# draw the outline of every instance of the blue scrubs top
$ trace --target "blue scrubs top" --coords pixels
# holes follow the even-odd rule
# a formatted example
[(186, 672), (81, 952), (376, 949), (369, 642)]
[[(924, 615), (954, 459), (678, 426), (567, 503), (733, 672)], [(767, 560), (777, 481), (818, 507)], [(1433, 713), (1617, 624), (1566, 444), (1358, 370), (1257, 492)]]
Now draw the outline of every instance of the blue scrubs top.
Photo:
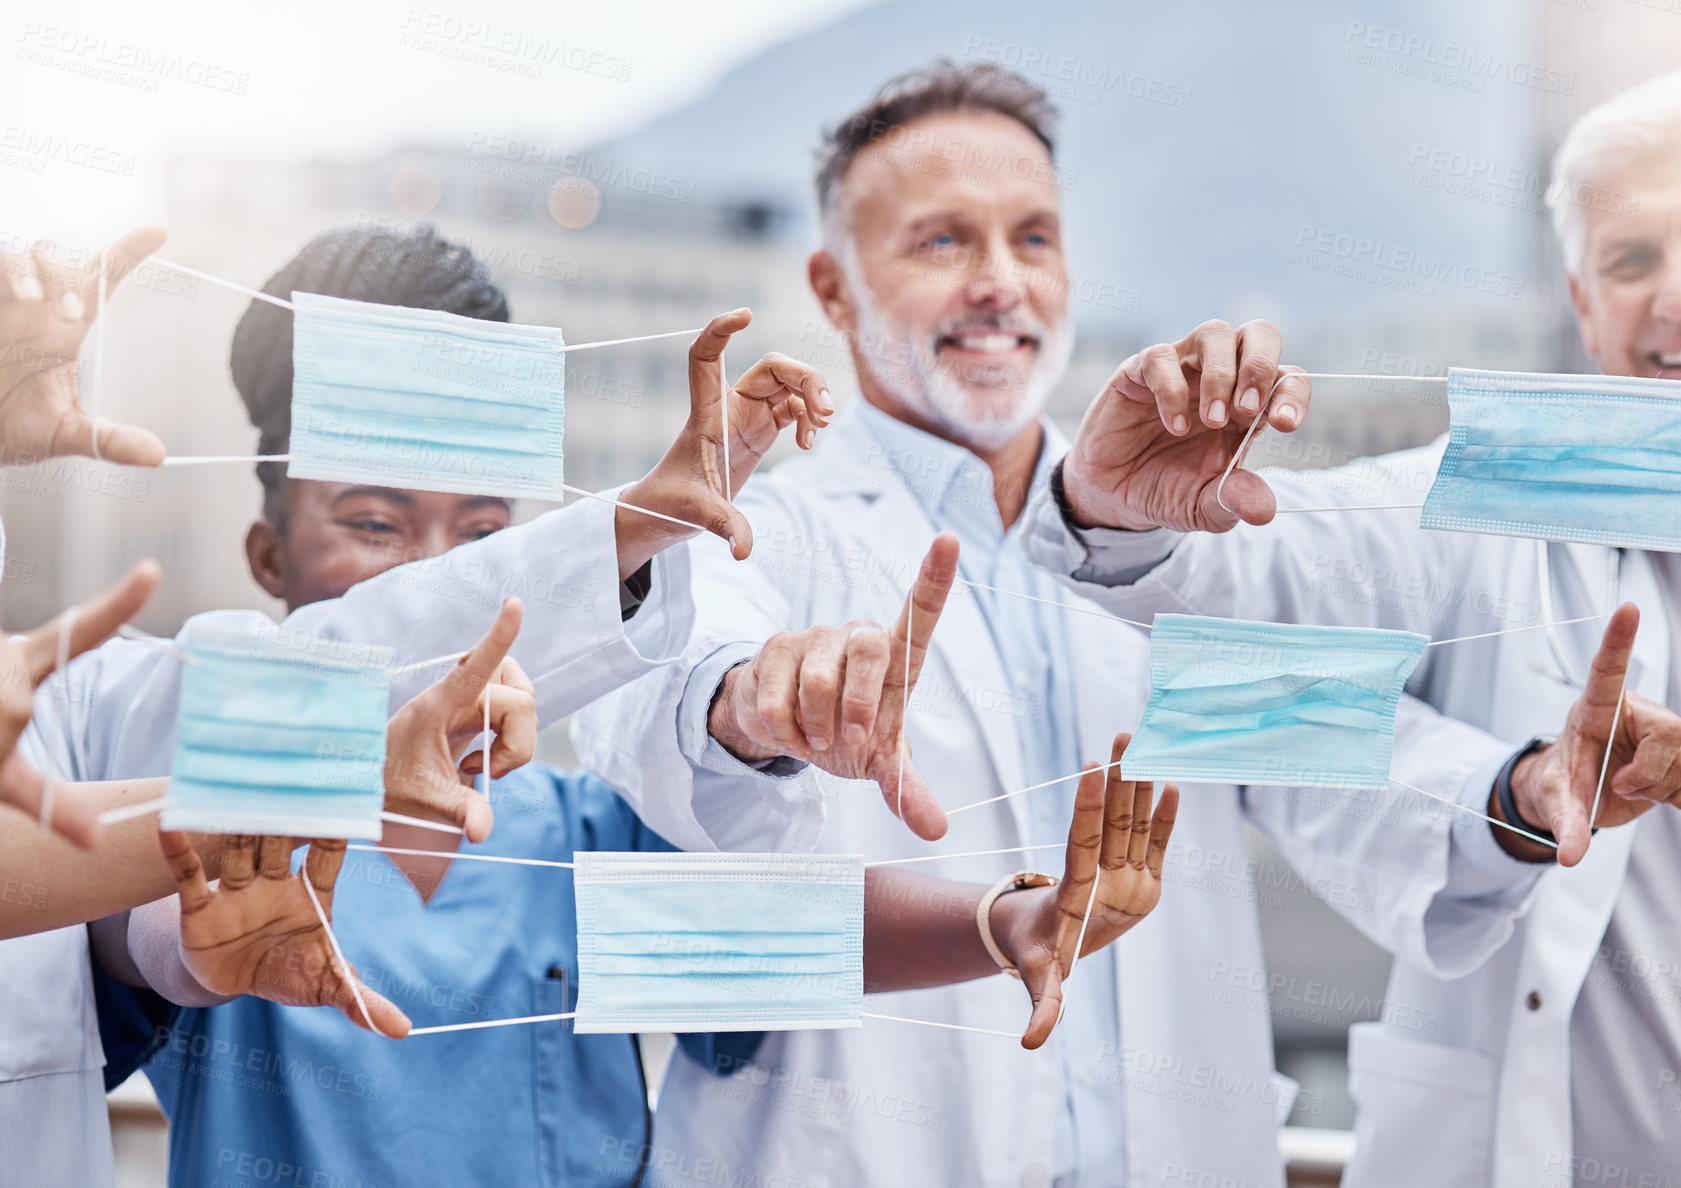
[[(638, 1180), (648, 1150), (650, 1122), (636, 1036), (574, 1034), (569, 1020), (388, 1040), (354, 1027), (336, 1009), (287, 1007), (244, 997), (215, 1008), (184, 1010), (163, 1029), (146, 1071), (171, 1122), (170, 1183), (173, 1187), (368, 1188), (422, 1184), (623, 1185)], [(384, 854), (349, 852), (334, 893), (334, 933), (365, 982), (404, 1009), (416, 1027), (573, 1011), (577, 994), (576, 915), (571, 871), (474, 862), (457, 862), (427, 905)], [(530, 765), (493, 784), (494, 830), (485, 852), (568, 861), (575, 850), (669, 850), (601, 780)], [(751, 1033), (681, 1037), (687, 1054), (725, 1072), (751, 1057), (761, 1037)]]

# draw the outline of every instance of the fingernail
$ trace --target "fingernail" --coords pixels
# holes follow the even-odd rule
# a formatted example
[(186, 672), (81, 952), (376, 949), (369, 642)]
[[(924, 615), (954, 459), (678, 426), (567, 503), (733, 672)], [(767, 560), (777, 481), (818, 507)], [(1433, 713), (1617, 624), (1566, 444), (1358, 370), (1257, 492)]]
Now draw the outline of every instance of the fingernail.
[(1182, 434), (1186, 432), (1188, 427), (1188, 423), (1186, 417), (1181, 414), (1174, 417), (1170, 427), (1171, 431), (1175, 434)]
[(846, 740), (849, 744), (856, 745), (863, 743), (867, 737), (862, 725), (852, 724), (846, 727), (844, 732)]
[(733, 553), (737, 549), (737, 544), (736, 539), (731, 535), (728, 539), (728, 543)]
[(819, 738), (811, 738), (810, 741), (811, 746), (814, 751), (825, 751), (829, 748), (829, 743), (827, 739)]
[(1293, 406), (1287, 405), (1282, 405), (1275, 414), (1276, 420), (1292, 426), (1297, 423), (1298, 415)]
[(17, 294), (20, 299), (32, 301), (41, 300), (44, 296), (44, 290), (36, 278), (32, 276), (19, 281), (17, 285)]
[(1217, 400), (1210, 405), (1209, 412), (1209, 419), (1216, 425), (1223, 424), (1226, 416), (1226, 406), (1223, 401)]
[(83, 315), (83, 304), (79, 295), (72, 292), (66, 292), (61, 297), (59, 303), (61, 313), (65, 318), (73, 320), (80, 319)]
[(1239, 407), (1245, 411), (1252, 412), (1257, 411), (1260, 405), (1260, 395), (1257, 388), (1251, 387), (1240, 396)]
[(820, 402), (823, 406), (825, 412), (832, 412), (834, 407), (830, 393), (828, 389), (824, 388), (820, 392), (818, 397)]

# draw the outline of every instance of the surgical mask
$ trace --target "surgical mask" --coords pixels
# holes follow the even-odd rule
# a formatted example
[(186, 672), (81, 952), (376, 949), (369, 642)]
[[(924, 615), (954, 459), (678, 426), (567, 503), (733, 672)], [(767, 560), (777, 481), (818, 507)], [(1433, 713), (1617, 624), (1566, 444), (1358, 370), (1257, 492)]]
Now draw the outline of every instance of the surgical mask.
[(171, 766), (171, 783), (160, 824), (166, 829), (306, 837), (378, 839), (381, 831), (388, 704), (388, 649), (360, 647), (294, 633), (266, 632), (260, 635), (214, 627), (191, 626), (177, 641), (184, 652), (177, 739)]
[(575, 1029), (582, 1033), (660, 1031), (687, 1032), (842, 1028), (862, 1025), (863, 856), (577, 852), (575, 878), (580, 985)]
[(1153, 620), (1150, 643), (1151, 689), (1138, 729), (1121, 763), (1125, 778), (1383, 789), (1387, 785), (1396, 710), (1405, 683), (1429, 642), (1424, 635), (1389, 630), (1283, 625), (1162, 613)]
[(1449, 373), (1450, 433), (1448, 446), (1420, 516), (1423, 527), (1681, 552), (1681, 386), (1672, 381), (1639, 378), (1525, 374), (1454, 369)]
[(294, 372), (289, 477), (454, 493), (560, 498), (563, 477), (564, 343), (560, 329), (502, 324), (438, 311), (384, 306), (295, 291)]

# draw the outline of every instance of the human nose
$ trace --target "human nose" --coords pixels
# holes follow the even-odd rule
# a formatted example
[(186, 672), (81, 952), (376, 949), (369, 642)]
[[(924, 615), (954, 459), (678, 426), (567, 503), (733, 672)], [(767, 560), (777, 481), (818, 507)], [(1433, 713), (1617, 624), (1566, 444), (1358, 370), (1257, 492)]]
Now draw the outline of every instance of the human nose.
[(987, 243), (979, 255), (965, 294), (971, 304), (1007, 311), (1019, 305), (1024, 298), (1025, 288), (1020, 264), (1015, 258), (1007, 239), (999, 236)]
[(1678, 240), (1666, 255), (1666, 260), (1659, 277), (1652, 311), (1654, 318), (1672, 327), (1681, 328), (1681, 239)]

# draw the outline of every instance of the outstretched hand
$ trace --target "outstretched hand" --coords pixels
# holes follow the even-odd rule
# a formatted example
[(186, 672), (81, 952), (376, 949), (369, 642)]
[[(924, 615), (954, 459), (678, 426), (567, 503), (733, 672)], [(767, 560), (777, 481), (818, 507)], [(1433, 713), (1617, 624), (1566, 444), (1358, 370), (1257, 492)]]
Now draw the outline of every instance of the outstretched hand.
[[(361, 983), (353, 967), (340, 964), (303, 880), (313, 888), (327, 920), (331, 920), (333, 891), (347, 845), (344, 840), (311, 840), (302, 873), (292, 873), (293, 838), (228, 835), (221, 856), (219, 886), (212, 889), (186, 833), (159, 831), (160, 844), (176, 880), (180, 904), (180, 952), (185, 969), (207, 989), (220, 995), (253, 995), (286, 1005), (335, 1007), (357, 1025), (394, 1038), (407, 1035), (411, 1023), (398, 1007)], [(358, 1001), (358, 993), (367, 1010), (366, 1018)]]
[(490, 802), (473, 787), (473, 776), (485, 769), (482, 749), (465, 750), (472, 739), (484, 730), (487, 699), (492, 743), (489, 756), (492, 778), (499, 778), (530, 761), (535, 749), (537, 722), (534, 688), (517, 662), (507, 656), (522, 622), (522, 604), (517, 597), (508, 597), (486, 635), (439, 680), (402, 707), (388, 724), (384, 807), (393, 812), (457, 825), (475, 843), (486, 840), (494, 823)]
[[(35, 691), (57, 668), (61, 633), (66, 635), (66, 658), (73, 658), (103, 643), (146, 604), (160, 577), (157, 564), (149, 560), (137, 563), (123, 578), (101, 594), (28, 633), (0, 641), (0, 800), (39, 818), (46, 789), (46, 778), (16, 753), (17, 742), (32, 719)], [(92, 848), (98, 837), (97, 811), (72, 785), (54, 784), (49, 827), (82, 848)], [(62, 629), (69, 616), (68, 632)]]
[(948, 821), (945, 812), (916, 769), (903, 737), (905, 708), (920, 675), (930, 640), (956, 576), (959, 545), (953, 533), (941, 533), (932, 543), (899, 617), (890, 631), (862, 618), (838, 627), (821, 626), (771, 636), (752, 660), (729, 670), (715, 698), (709, 720), (711, 735), (744, 761), (757, 761), (783, 756), (806, 760), (839, 778), (875, 780), (889, 806), (918, 836), (931, 840), (944, 836)]
[[(156, 467), (165, 460), (164, 444), (149, 431), (96, 417), (81, 406), (77, 375), (77, 359), (92, 324), (101, 313), (98, 256), (78, 268), (54, 262), (51, 244), (36, 244), (28, 254), (0, 253), (0, 340), (9, 347), (0, 357), (0, 464), (20, 464), (63, 455), (97, 456), (115, 463)], [(148, 226), (129, 233), (104, 251), (106, 296), (168, 236), (162, 226)]]
[[(834, 410), (823, 376), (814, 368), (775, 352), (764, 356), (729, 386), (723, 371), (723, 352), (731, 337), (748, 327), (753, 315), (745, 307), (714, 318), (692, 345), (689, 355), (690, 414), (682, 432), (651, 473), (624, 491), (619, 501), (702, 527), (730, 543), (735, 559), (746, 559), (752, 548), (752, 527), (731, 501), (787, 426), (798, 424), (794, 441), (802, 449), (811, 449), (818, 429), (825, 427)], [(615, 517), (621, 580), (629, 576), (657, 552), (693, 534), (692, 529), (621, 507)], [(729, 437), (727, 486), (723, 442), (726, 400)]]
[(1259, 319), (1236, 328), (1219, 321), (1207, 322), (1178, 342), (1151, 346), (1125, 361), (1087, 410), (1063, 467), (1063, 488), (1074, 517), (1081, 525), (1143, 530), (1161, 526), (1182, 531), (1226, 532), (1238, 522), (1266, 524), (1276, 512), (1276, 498), (1262, 478), (1239, 467), (1221, 482), (1251, 425), (1264, 409), (1268, 424), (1284, 433), (1296, 430), (1307, 415), (1312, 387), (1299, 369), (1280, 365), (1281, 336), (1272, 323)]
[(1057, 1024), (1063, 1005), (1063, 983), (1072, 968), (1083, 921), (1085, 928), (1081, 957), (1109, 945), (1147, 916), (1160, 900), (1164, 857), (1176, 818), (1179, 790), (1167, 783), (1152, 813), (1153, 783), (1123, 779), (1119, 763), (1132, 736), (1123, 733), (1115, 738), (1107, 774), (1097, 764), (1088, 764), (1079, 783), (1062, 880), (1055, 887), (1002, 894), (992, 907), (992, 931), (1001, 950), (1018, 967), (1034, 1007), (1021, 1045), (1029, 1049), (1040, 1048)]
[[(1659, 804), (1681, 805), (1681, 716), (1624, 688), (1639, 623), (1639, 609), (1627, 602), (1614, 611), (1592, 663), (1581, 695), (1572, 706), (1559, 739), (1520, 761), (1512, 775), (1512, 793), (1520, 817), (1554, 833), (1558, 841), (1557, 860), (1566, 867), (1579, 863), (1589, 847), (1591, 811), (1598, 795), (1598, 812), (1591, 827), (1609, 827), (1629, 822)], [(1499, 842), (1518, 856), (1532, 859), (1552, 857), (1551, 851), (1497, 829)], [(1602, 795), (1599, 790), (1602, 769), (1606, 777)]]

